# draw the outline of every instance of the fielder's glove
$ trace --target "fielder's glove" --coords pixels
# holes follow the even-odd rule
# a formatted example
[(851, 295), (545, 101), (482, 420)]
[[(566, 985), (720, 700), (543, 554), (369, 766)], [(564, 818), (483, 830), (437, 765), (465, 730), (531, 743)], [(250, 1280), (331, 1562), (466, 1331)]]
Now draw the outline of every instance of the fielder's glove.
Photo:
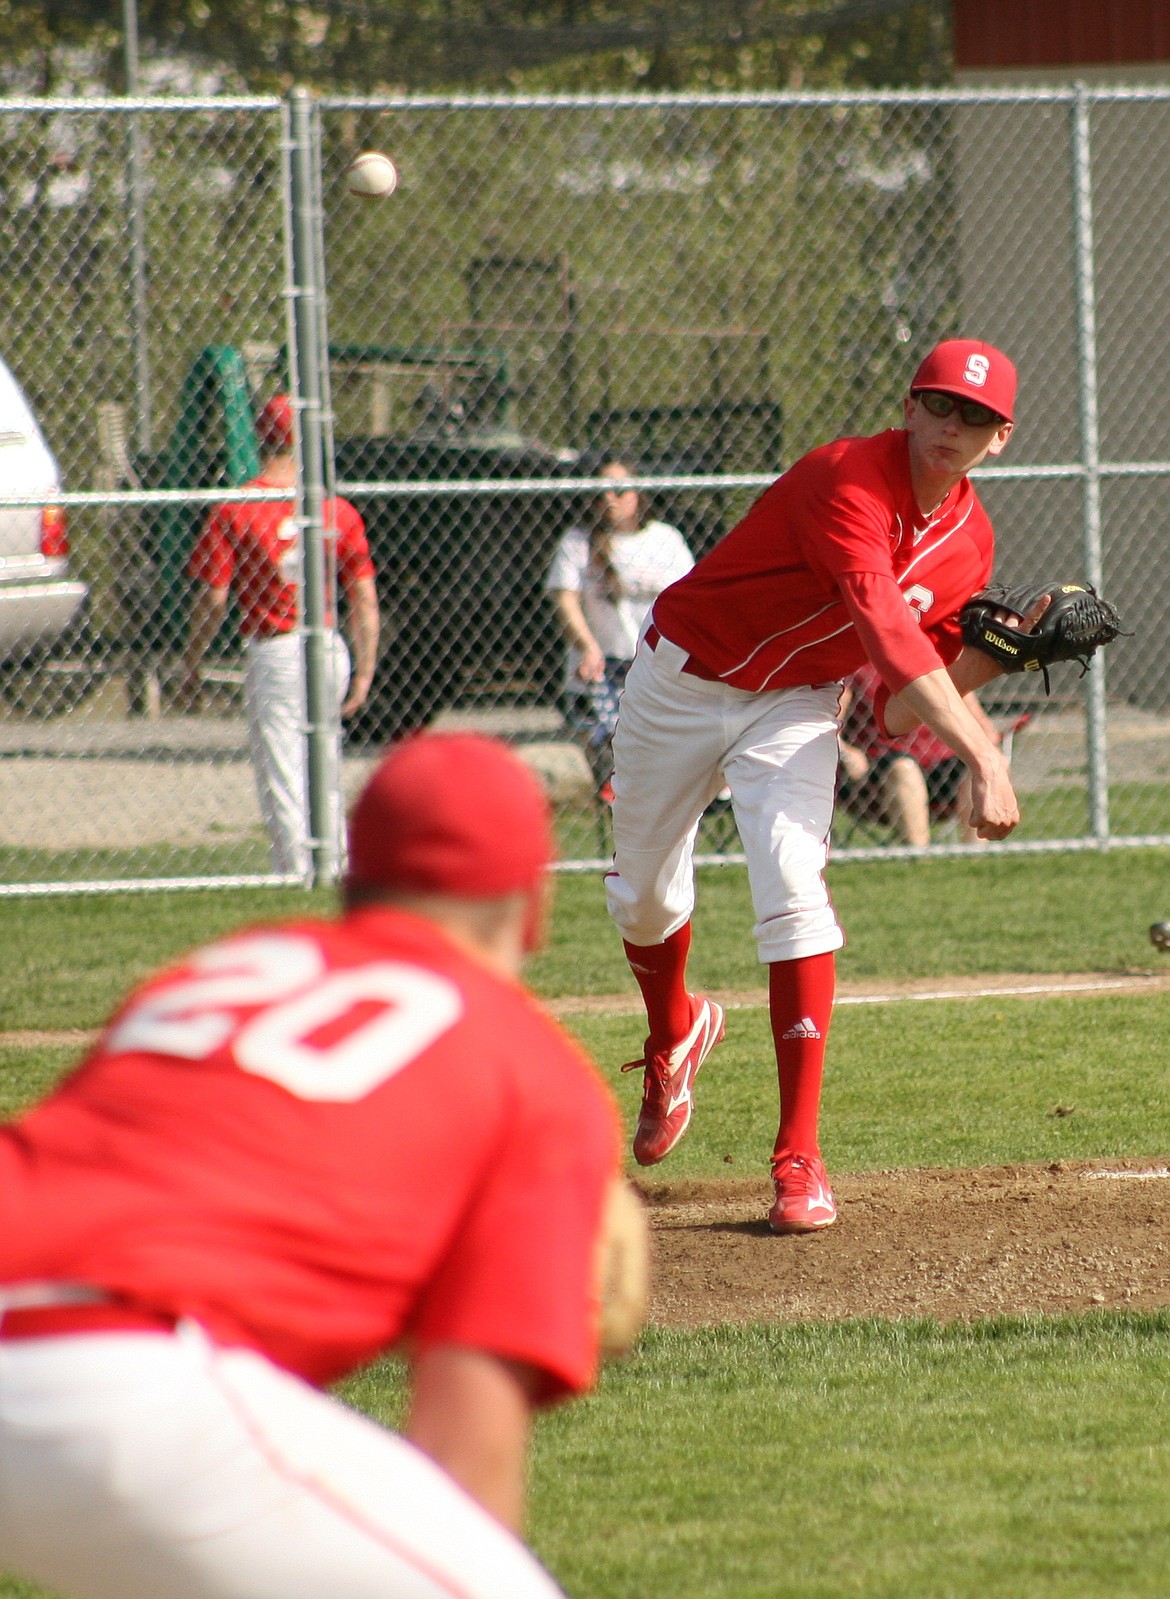
[[(990, 655), (1008, 673), (1037, 670), (1044, 674), (1045, 690), (1049, 692), (1048, 666), (1061, 661), (1079, 661), (1084, 676), (1094, 651), (1124, 633), (1118, 611), (1088, 584), (1065, 583), (1012, 587), (994, 584), (974, 595), (959, 613), (963, 641)], [(1051, 601), (1031, 633), (996, 619), (996, 612), (1009, 611), (1022, 619), (1028, 616), (1046, 596)]]
[(632, 1186), (623, 1179), (613, 1179), (606, 1198), (595, 1260), (595, 1281), (599, 1314), (599, 1344), (602, 1355), (615, 1356), (629, 1353), (645, 1321), (649, 1294), (649, 1229), (643, 1202)]

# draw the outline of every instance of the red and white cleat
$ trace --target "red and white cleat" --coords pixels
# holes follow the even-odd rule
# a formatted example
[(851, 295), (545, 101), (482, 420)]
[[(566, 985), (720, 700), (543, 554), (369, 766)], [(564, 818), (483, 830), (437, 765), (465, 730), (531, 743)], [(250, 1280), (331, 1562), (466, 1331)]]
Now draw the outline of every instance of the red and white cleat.
[(693, 1019), (691, 1029), (683, 1039), (669, 1051), (657, 1052), (623, 1065), (622, 1072), (644, 1068), (643, 1099), (633, 1142), (633, 1152), (637, 1162), (644, 1167), (658, 1163), (679, 1143), (688, 1128), (693, 1109), (693, 1086), (700, 1067), (724, 1035), (724, 1010), (710, 999), (692, 997)]
[(823, 1163), (820, 1157), (786, 1153), (773, 1163), (772, 1176), (776, 1197), (768, 1216), (768, 1224), (773, 1232), (782, 1234), (811, 1232), (825, 1228), (836, 1222), (838, 1212)]

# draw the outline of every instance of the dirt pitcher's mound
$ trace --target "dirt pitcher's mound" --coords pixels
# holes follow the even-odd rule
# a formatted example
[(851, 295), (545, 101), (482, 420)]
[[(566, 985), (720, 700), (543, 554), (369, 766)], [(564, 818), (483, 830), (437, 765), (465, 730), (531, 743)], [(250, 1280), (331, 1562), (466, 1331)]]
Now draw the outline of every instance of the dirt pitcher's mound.
[(1163, 1160), (1072, 1162), (984, 1169), (882, 1172), (834, 1178), (841, 1219), (822, 1234), (774, 1237), (764, 1221), (772, 1193), (766, 1181), (641, 1182), (653, 1226), (654, 1268), (651, 1321), (657, 1325), (690, 1326), (713, 1323), (818, 1320), (865, 1316), (929, 1316), (944, 1320), (1009, 1314), (1073, 1312), (1095, 1307), (1147, 1309), (1170, 1304), (1170, 1157)]

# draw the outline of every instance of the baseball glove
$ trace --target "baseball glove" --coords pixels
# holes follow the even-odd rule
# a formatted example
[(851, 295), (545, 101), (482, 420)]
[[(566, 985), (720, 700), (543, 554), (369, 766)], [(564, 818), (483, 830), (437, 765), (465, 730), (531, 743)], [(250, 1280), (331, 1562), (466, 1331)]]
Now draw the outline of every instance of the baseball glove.
[[(1084, 676), (1094, 651), (1124, 633), (1118, 611), (1089, 584), (1059, 583), (1012, 587), (994, 584), (974, 595), (959, 613), (963, 640), (993, 657), (1007, 673), (1038, 670), (1044, 674), (1045, 690), (1049, 692), (1048, 666), (1061, 661), (1079, 661)], [(995, 618), (998, 611), (1007, 611), (1025, 619), (1046, 596), (1050, 603), (1030, 633)]]
[(599, 1314), (599, 1344), (602, 1355), (613, 1356), (629, 1353), (645, 1320), (649, 1289), (649, 1231), (642, 1199), (625, 1179), (614, 1179), (607, 1194), (597, 1248), (595, 1272)]

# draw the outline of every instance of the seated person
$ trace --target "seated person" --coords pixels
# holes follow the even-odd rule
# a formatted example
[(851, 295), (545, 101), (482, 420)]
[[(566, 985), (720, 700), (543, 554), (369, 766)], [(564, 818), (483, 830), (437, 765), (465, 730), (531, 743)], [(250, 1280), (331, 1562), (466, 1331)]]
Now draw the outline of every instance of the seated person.
[[(840, 761), (837, 803), (856, 817), (890, 824), (903, 844), (924, 848), (931, 843), (931, 822), (957, 816), (961, 840), (974, 843), (976, 836), (966, 823), (970, 807), (968, 776), (963, 762), (924, 725), (905, 737), (891, 740), (882, 735), (875, 719), (873, 701), (880, 682), (876, 669), (868, 664), (846, 680), (841, 702)], [(1001, 736), (972, 693), (965, 702), (997, 745)]]

